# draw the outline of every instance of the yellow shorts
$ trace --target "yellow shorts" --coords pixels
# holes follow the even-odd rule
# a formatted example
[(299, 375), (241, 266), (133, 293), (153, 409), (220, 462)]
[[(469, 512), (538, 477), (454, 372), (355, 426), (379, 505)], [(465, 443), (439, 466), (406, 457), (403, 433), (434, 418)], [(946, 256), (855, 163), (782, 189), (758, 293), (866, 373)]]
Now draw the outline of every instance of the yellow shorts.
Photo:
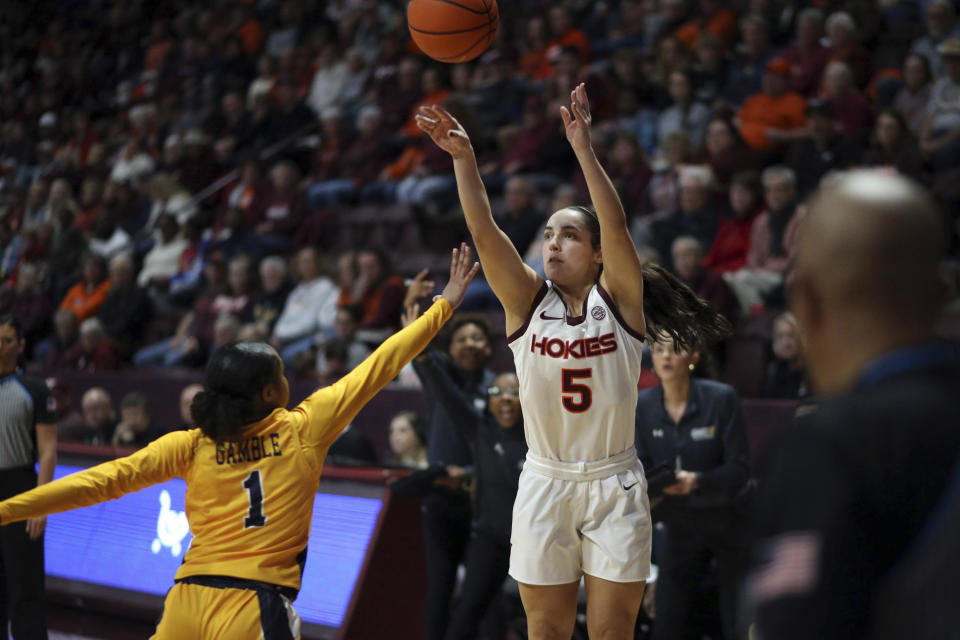
[(178, 582), (170, 590), (165, 598), (163, 614), (152, 640), (181, 640), (185, 638), (237, 640), (298, 640), (300, 636), (300, 619), (287, 598), (272, 590), (210, 586)]

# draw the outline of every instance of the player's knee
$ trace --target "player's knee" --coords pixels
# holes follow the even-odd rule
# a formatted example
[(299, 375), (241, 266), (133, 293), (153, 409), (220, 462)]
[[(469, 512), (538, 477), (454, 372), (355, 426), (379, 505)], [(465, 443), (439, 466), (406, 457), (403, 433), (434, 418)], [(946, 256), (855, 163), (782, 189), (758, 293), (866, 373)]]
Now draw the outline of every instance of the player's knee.
[(589, 614), (587, 621), (588, 635), (591, 640), (631, 640), (634, 636), (634, 628), (636, 620), (636, 615), (631, 616), (625, 612), (594, 617), (591, 621)]
[(567, 640), (571, 637), (573, 630), (573, 622), (568, 623), (543, 616), (538, 616), (534, 617), (528, 617), (528, 636), (529, 640)]

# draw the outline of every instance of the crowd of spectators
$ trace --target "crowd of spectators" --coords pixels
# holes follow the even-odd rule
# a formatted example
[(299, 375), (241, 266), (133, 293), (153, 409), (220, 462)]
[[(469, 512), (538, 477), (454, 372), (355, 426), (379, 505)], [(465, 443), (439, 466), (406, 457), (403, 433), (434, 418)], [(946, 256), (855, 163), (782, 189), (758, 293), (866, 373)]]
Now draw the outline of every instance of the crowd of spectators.
[[(439, 65), (418, 52), (408, 37), (402, 0), (212, 0), (55, 2), (5, 3), (0, 36), (0, 311), (14, 314), (25, 328), (27, 367), (48, 374), (62, 438), (97, 445), (142, 445), (160, 434), (147, 397), (137, 391), (114, 399), (101, 387), (78, 389), (76, 409), (62, 371), (102, 372), (128, 368), (202, 367), (215, 347), (237, 339), (267, 340), (282, 354), (288, 376), (328, 384), (342, 376), (399, 326), (404, 307), (429, 289), (421, 272), (411, 293), (405, 280), (451, 246), (438, 227), (462, 235), (451, 158), (420, 134), (412, 117), (422, 104), (442, 104), (471, 134), (497, 222), (529, 264), (541, 271), (542, 226), (551, 211), (590, 199), (560, 125), (559, 109), (576, 83), (585, 82), (594, 115), (594, 145), (626, 208), (632, 236), (644, 260), (658, 260), (740, 327), (762, 319), (770, 342), (755, 393), (772, 398), (803, 398), (808, 392), (797, 320), (784, 310), (797, 232), (806, 215), (804, 200), (831, 171), (858, 166), (886, 167), (927, 185), (948, 214), (943, 230), (956, 261), (960, 247), (960, 27), (956, 0), (708, 0), (504, 1), (496, 41), (476, 62)], [(432, 581), (426, 616), (438, 630), (445, 626), (456, 568), (470, 536), (470, 500), (460, 491), (425, 499), (425, 527)], [(463, 469), (472, 465), (468, 443), (454, 440), (429, 384), (424, 384), (427, 416), (402, 411), (389, 423), (390, 465)], [(429, 352), (482, 405), (494, 375), (485, 368), (504, 348), (495, 316), (492, 323), (455, 321), (449, 357)], [(368, 244), (377, 234), (339, 233), (359, 210), (405, 211), (414, 242)], [(377, 456), (358, 430), (349, 429), (330, 457), (373, 464)], [(497, 311), (499, 304), (479, 277), (467, 293), (464, 310)], [(192, 424), (189, 407), (199, 385), (188, 385), (180, 398), (181, 428)], [(449, 558), (438, 555), (437, 539), (461, 541)], [(723, 364), (728, 353), (721, 347), (702, 353)], [(648, 367), (641, 388), (659, 383)], [(400, 381), (418, 381), (410, 370)]]
[[(11, 3), (0, 26), (0, 114), (0, 310), (17, 314), (29, 340), (28, 365), (40, 370), (104, 371), (126, 367), (202, 366), (213, 347), (239, 337), (270, 340), (295, 375), (331, 381), (399, 325), (404, 285), (390, 260), (407, 257), (411, 246), (344, 246), (336, 228), (348, 223), (353, 206), (405, 206), (420, 232), (456, 217), (457, 194), (449, 157), (420, 135), (412, 118), (419, 105), (439, 103), (454, 113), (472, 135), (498, 220), (520, 252), (536, 261), (538, 232), (552, 203), (587, 201), (588, 194), (563, 137), (558, 111), (576, 82), (585, 82), (593, 105), (598, 153), (623, 198), (637, 248), (670, 268), (733, 319), (782, 310), (803, 200), (831, 170), (863, 165), (890, 167), (928, 185), (953, 215), (944, 225), (955, 251), (960, 178), (960, 27), (954, 1), (619, 0), (601, 3), (526, 1), (504, 3), (496, 41), (476, 62), (440, 65), (420, 54), (409, 39), (400, 0), (283, 0), (146, 3), (123, 1)], [(467, 308), (495, 309), (497, 304), (480, 280), (468, 296)]]

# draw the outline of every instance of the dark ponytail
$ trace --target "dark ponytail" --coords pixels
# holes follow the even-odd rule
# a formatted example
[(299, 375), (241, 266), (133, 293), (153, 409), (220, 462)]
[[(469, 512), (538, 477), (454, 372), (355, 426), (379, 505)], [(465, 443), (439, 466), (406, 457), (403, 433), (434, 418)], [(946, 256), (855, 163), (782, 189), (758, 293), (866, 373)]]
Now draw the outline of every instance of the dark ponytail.
[(241, 341), (227, 344), (217, 349), (207, 364), (203, 383), (204, 389), (195, 396), (191, 406), (191, 414), (196, 425), (210, 438), (219, 441), (240, 435), (244, 426), (265, 417), (273, 407), (266, 407), (261, 398), (261, 393), (264, 388), (277, 380), (280, 375), (280, 361), (275, 351), (266, 343), (254, 341)]
[(643, 305), (647, 336), (669, 335), (681, 350), (702, 350), (707, 345), (723, 340), (732, 333), (732, 324), (702, 299), (688, 286), (671, 273), (656, 263), (649, 262), (643, 265)]
[[(671, 273), (656, 263), (649, 262), (643, 265), (643, 303), (646, 336), (669, 335), (680, 349), (691, 350), (723, 340), (733, 332), (729, 321), (702, 299), (688, 286)], [(591, 246), (595, 251), (601, 249), (600, 226), (596, 212), (590, 207), (572, 206), (567, 208), (581, 213), (591, 238)]]

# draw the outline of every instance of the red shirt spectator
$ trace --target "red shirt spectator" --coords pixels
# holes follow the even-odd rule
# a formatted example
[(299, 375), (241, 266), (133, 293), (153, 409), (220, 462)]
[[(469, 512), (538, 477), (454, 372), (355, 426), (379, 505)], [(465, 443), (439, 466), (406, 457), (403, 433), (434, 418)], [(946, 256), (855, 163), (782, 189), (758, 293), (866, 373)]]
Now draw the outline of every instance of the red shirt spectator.
[(824, 96), (833, 106), (838, 129), (846, 138), (855, 140), (863, 137), (872, 126), (874, 116), (872, 106), (861, 93), (857, 90), (852, 71), (846, 63), (836, 61), (828, 64), (824, 76)]
[(270, 180), (264, 189), (263, 197), (258, 207), (252, 212), (251, 219), (258, 234), (269, 234), (273, 233), (292, 236), (299, 226), (303, 218), (305, 205), (303, 191), (299, 186), (299, 173), (295, 165), (288, 161), (281, 161), (271, 169)]
[(720, 273), (737, 271), (745, 266), (750, 244), (751, 233), (754, 220), (763, 207), (763, 193), (759, 177), (753, 170), (734, 175), (729, 188), (730, 214), (721, 218), (713, 244), (704, 259), (704, 266), (711, 271)]
[(79, 341), (63, 355), (58, 364), (59, 368), (85, 372), (108, 371), (114, 371), (120, 369), (121, 361), (108, 342), (101, 322), (96, 318), (89, 318), (81, 324)]
[(813, 8), (802, 11), (798, 17), (796, 25), (796, 36), (793, 44), (782, 53), (781, 57), (789, 63), (791, 76), (791, 85), (794, 91), (805, 97), (811, 96), (817, 91), (823, 71), (830, 58), (830, 51), (820, 44), (823, 28), (823, 14), (817, 9)]

